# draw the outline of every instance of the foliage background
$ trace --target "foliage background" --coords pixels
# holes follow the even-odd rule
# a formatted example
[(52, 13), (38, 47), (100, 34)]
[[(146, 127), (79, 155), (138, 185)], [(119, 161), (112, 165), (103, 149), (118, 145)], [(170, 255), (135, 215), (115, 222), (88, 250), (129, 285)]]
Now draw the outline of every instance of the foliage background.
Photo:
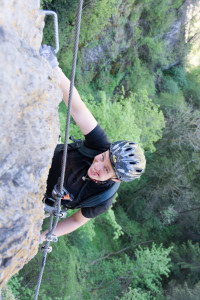
[[(97, 1), (87, 0), (84, 4), (76, 79), (76, 86), (81, 96), (113, 142), (119, 139), (128, 139), (136, 141), (144, 148), (147, 159), (147, 168), (142, 178), (131, 183), (122, 185), (111, 209), (105, 215), (101, 215), (70, 235), (59, 238), (58, 243), (53, 245), (53, 252), (48, 256), (40, 293), (40, 299), (74, 300), (85, 299), (117, 299), (130, 300), (165, 299), (170, 300), (179, 299), (198, 300), (200, 292), (200, 271), (199, 260), (200, 256), (199, 237), (200, 219), (199, 215), (200, 203), (199, 177), (200, 173), (200, 67), (191, 63), (189, 58), (199, 55), (198, 51), (200, 42), (197, 20), (198, 13), (186, 21), (182, 19), (189, 2), (180, 0), (143, 0), (111, 1), (105, 0)], [(61, 68), (70, 78), (77, 1), (65, 0), (43, 0), (40, 5), (45, 9), (51, 9), (57, 12), (59, 20), (60, 49), (58, 57)], [(33, 299), (42, 256), (39, 252), (36, 257), (11, 279), (3, 292), (4, 299)], [(44, 32), (44, 43), (51, 44), (54, 39), (52, 20), (47, 17)], [(61, 129), (63, 139), (66, 117), (66, 107), (61, 102), (59, 110)], [(81, 137), (80, 131), (72, 120), (71, 133), (77, 138)], [(172, 32), (177, 24), (181, 24), (175, 38)], [(186, 26), (189, 22), (191, 29), (186, 38)], [(43, 228), (47, 227), (46, 221)]]

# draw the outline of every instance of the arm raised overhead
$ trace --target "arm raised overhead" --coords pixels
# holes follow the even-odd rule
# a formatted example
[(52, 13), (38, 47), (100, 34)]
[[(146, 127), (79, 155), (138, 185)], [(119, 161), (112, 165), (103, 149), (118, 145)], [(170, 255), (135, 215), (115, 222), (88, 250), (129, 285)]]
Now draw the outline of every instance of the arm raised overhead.
[[(73, 87), (72, 103), (71, 110), (71, 114), (74, 120), (77, 124), (85, 136), (87, 134), (95, 128), (97, 124), (97, 121), (81, 99), (80, 95), (75, 87)], [(70, 81), (65, 75), (59, 67), (57, 67), (58, 73), (59, 71), (60, 81), (60, 86), (63, 92), (63, 99), (67, 106), (68, 106), (68, 102), (70, 85)]]
[[(73, 87), (72, 100), (71, 114), (74, 120), (80, 128), (84, 135), (88, 134), (91, 131), (96, 127), (97, 123), (96, 119), (94, 117), (83, 102), (78, 92), (75, 87)], [(45, 57), (53, 69), (57, 70), (59, 74), (60, 78), (60, 86), (63, 92), (63, 99), (68, 107), (68, 102), (70, 86), (70, 81), (58, 66), (59, 64), (56, 57), (55, 53), (52, 47), (48, 45), (42, 45), (40, 48), (39, 52), (41, 56)]]

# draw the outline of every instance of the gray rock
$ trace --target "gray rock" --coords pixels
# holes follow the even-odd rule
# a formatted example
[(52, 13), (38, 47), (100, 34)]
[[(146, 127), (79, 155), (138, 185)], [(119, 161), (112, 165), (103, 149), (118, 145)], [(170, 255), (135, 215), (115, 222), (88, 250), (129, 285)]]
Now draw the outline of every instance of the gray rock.
[(176, 20), (172, 25), (170, 28), (170, 30), (165, 34), (163, 38), (166, 42), (165, 44), (166, 44), (167, 49), (172, 51), (179, 38), (180, 38), (181, 28), (182, 23), (181, 20)]
[(1, 71), (0, 84), (0, 138), (1, 142), (0, 155), (0, 288), (5, 284), (7, 280), (35, 255), (38, 250), (38, 240), (43, 220), (44, 211), (42, 201), (42, 197), (46, 187), (46, 180), (59, 133), (58, 104), (62, 97), (58, 84), (58, 79), (56, 74), (45, 59), (39, 56), (39, 48), (41, 44), (43, 28), (43, 15), (39, 8), (39, 1), (30, 0), (24, 1), (2, 0), (0, 14), (0, 67)]

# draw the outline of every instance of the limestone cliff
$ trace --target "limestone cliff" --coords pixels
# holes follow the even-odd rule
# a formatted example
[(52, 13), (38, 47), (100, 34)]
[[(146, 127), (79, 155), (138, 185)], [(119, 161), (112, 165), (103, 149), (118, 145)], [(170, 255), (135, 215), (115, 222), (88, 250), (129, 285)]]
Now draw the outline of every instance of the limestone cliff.
[(59, 133), (59, 126), (57, 108), (62, 96), (56, 75), (47, 62), (39, 56), (39, 48), (41, 44), (44, 24), (44, 17), (39, 8), (39, 1), (31, 0), (24, 1), (20, 0), (1, 0), (0, 21), (0, 68), (1, 72), (0, 83), (0, 109), (1, 113), (0, 122), (0, 138), (1, 142), (0, 157), (0, 287), (38, 252), (38, 240), (43, 218), (43, 205), (41, 201), (46, 185), (46, 180), (52, 157)]

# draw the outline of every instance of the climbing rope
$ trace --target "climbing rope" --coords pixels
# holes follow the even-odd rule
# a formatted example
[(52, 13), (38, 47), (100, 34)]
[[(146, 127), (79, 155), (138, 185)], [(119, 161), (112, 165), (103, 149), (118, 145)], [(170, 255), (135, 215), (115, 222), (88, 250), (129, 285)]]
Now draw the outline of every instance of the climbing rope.
[[(69, 93), (68, 108), (66, 125), (65, 136), (64, 150), (63, 154), (62, 167), (60, 182), (55, 186), (53, 192), (53, 196), (56, 201), (54, 204), (54, 206), (50, 212), (50, 217), (49, 228), (48, 232), (46, 236), (46, 243), (44, 247), (42, 247), (44, 252), (41, 266), (41, 270), (38, 279), (37, 287), (35, 295), (34, 300), (37, 300), (43, 274), (46, 261), (47, 253), (51, 252), (50, 242), (57, 242), (57, 237), (53, 233), (58, 223), (59, 217), (63, 217), (63, 213), (61, 211), (61, 199), (63, 195), (63, 190), (65, 171), (67, 154), (69, 131), (70, 120), (73, 91), (75, 76), (77, 56), (80, 31), (81, 18), (82, 12), (83, 0), (79, 0), (78, 7), (77, 15), (76, 30), (74, 44), (73, 59), (71, 77), (70, 89)], [(46, 15), (50, 14), (50, 15), (54, 14), (54, 23), (56, 48), (55, 52), (57, 53), (59, 49), (58, 40), (58, 35), (57, 16), (55, 12), (49, 11), (44, 11)], [(53, 219), (54, 215), (56, 218), (53, 224)]]

